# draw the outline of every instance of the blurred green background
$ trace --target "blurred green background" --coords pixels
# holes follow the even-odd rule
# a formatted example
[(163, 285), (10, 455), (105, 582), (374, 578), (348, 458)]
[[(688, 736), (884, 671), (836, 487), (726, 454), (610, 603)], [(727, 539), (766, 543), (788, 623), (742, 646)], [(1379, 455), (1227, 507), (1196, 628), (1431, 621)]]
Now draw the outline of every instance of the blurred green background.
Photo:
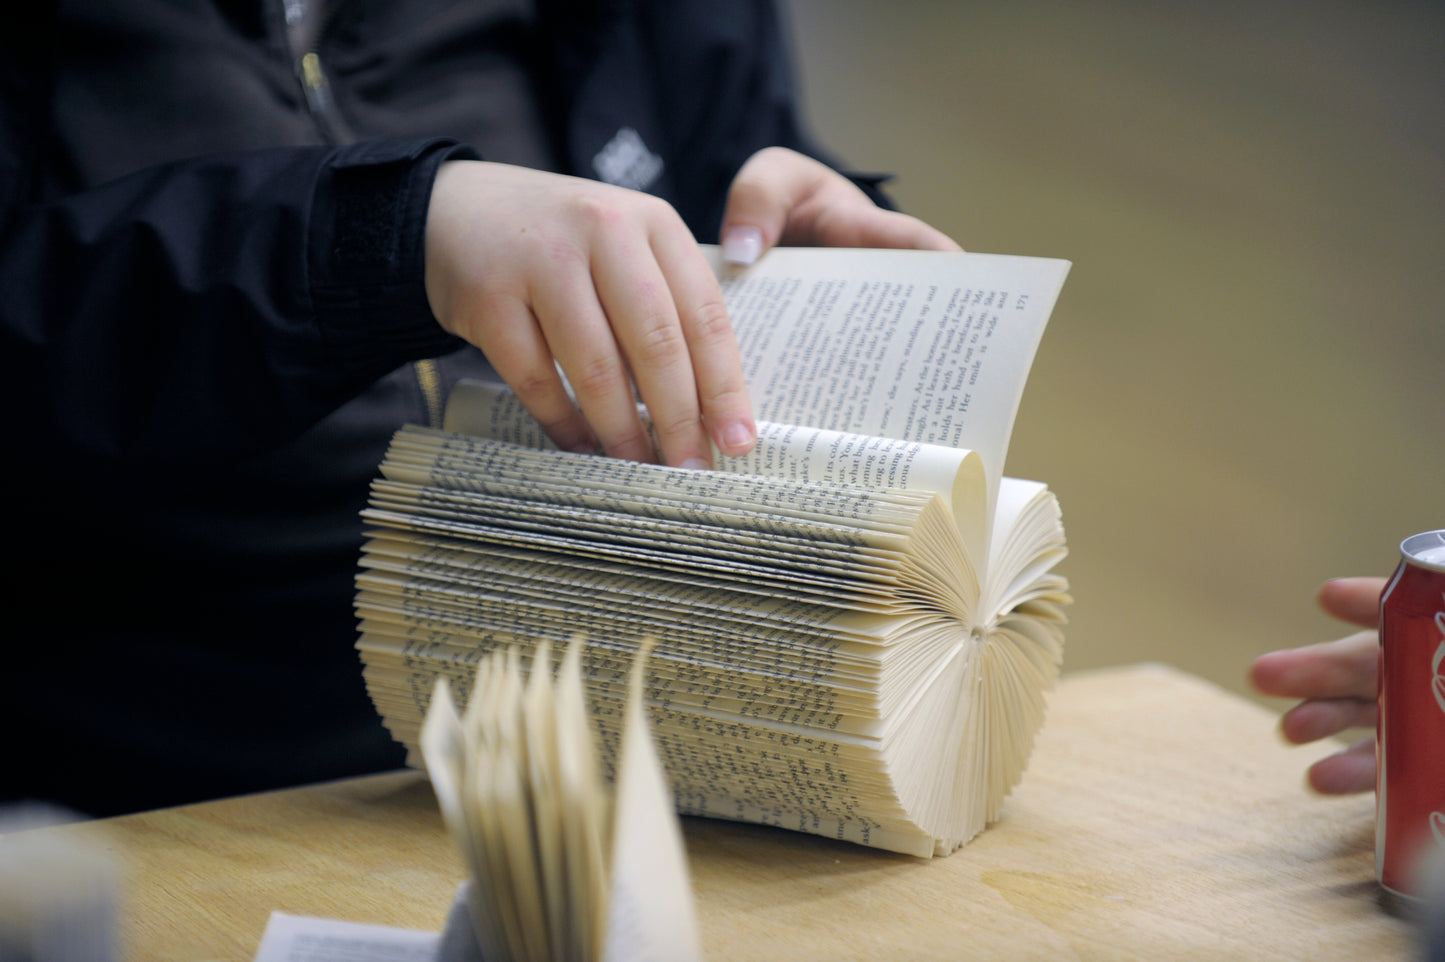
[(1065, 567), (1075, 593), (1065, 670), (1140, 661), (1165, 661), (1247, 695), (1245, 672), (1256, 653), (1345, 635), (1314, 606), (1313, 591), (1331, 575), (1390, 573), (1403, 537), (1445, 522), (1445, 4), (1389, 2), (864, 2), (860, 0), (785, 0), (800, 60), (800, 84), (815, 134), (856, 169), (893, 171), (895, 199), (972, 250), (1065, 257), (1075, 263), (1034, 368), (1015, 431), (1008, 473), (1047, 481), (1062, 500), (1072, 553)]

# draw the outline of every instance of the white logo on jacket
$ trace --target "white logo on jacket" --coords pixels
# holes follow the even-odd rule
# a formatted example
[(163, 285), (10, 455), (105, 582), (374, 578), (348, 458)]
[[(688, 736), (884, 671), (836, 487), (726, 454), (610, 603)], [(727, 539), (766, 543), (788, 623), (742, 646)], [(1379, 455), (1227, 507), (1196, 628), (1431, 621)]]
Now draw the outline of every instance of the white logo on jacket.
[(623, 127), (611, 138), (593, 158), (593, 167), (600, 179), (610, 184), (636, 190), (645, 190), (657, 180), (665, 166), (661, 157), (650, 151), (636, 130), (629, 127)]

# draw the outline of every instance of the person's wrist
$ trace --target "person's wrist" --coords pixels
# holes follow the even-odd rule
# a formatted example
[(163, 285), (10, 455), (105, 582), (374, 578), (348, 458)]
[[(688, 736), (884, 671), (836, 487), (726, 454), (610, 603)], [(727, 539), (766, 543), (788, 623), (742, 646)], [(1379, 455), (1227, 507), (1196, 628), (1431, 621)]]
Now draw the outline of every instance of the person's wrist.
[(448, 320), (451, 316), (451, 285), (448, 280), (450, 269), (447, 254), (449, 247), (449, 225), (447, 215), (455, 201), (453, 186), (461, 172), (462, 160), (448, 160), (438, 166), (432, 184), (427, 210), (423, 242), (423, 289), (429, 309), (435, 321), (445, 330), (450, 331)]

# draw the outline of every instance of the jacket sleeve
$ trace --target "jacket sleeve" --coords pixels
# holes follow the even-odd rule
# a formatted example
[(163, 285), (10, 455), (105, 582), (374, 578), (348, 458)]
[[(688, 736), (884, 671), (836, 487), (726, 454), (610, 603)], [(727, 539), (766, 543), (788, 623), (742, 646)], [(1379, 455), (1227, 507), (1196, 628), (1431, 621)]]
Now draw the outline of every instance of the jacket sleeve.
[(425, 214), (436, 167), (461, 149), (445, 140), (272, 150), (194, 159), (146, 170), (67, 197), (39, 198), (39, 158), (45, 136), (26, 117), (26, 76), (12, 65), (5, 78), (0, 127), (0, 390), (27, 450), (87, 466), (226, 462), (289, 440), (402, 362), (451, 350), (457, 343), (436, 324), (426, 303), (422, 265)]

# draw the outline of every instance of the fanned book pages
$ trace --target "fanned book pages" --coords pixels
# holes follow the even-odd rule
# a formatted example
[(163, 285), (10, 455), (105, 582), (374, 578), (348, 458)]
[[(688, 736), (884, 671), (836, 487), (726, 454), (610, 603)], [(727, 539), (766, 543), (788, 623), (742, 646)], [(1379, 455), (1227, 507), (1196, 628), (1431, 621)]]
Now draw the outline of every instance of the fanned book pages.
[(478, 662), (464, 712), (458, 712), (447, 677), (439, 677), (421, 730), (420, 749), (443, 816), (471, 874), (461, 893), (473, 951), (446, 951), (466, 944), (447, 931), (442, 957), (490, 962), (694, 962), (702, 957), (681, 831), (653, 745), (641, 697), (644, 651), (631, 668), (615, 797), (603, 784), (582, 685), (580, 639), (573, 639), (554, 679), (550, 643), (542, 641), (525, 672), (518, 647), (492, 651)]
[(557, 451), (504, 387), (474, 383), (457, 387), (449, 401), (445, 431), (408, 426), (396, 434), (364, 514), (368, 536), (357, 581), (358, 642), (369, 690), (388, 728), (414, 752), (437, 678), (470, 687), (479, 658), (500, 647), (530, 654), (584, 632), (589, 642), (581, 667), (590, 713), (600, 727), (603, 777), (613, 775), (628, 667), (643, 637), (655, 637), (643, 696), (678, 811), (762, 823), (922, 856), (949, 853), (984, 829), (1022, 775), (1061, 663), (1068, 585), (1055, 568), (1067, 551), (1058, 503), (1046, 485), (1002, 476), (1007, 446), (1030, 366), (1069, 266), (1064, 260), (964, 253), (778, 248), (744, 270), (727, 269), (710, 247), (743, 355), (761, 437), (754, 452), (701, 472)]

